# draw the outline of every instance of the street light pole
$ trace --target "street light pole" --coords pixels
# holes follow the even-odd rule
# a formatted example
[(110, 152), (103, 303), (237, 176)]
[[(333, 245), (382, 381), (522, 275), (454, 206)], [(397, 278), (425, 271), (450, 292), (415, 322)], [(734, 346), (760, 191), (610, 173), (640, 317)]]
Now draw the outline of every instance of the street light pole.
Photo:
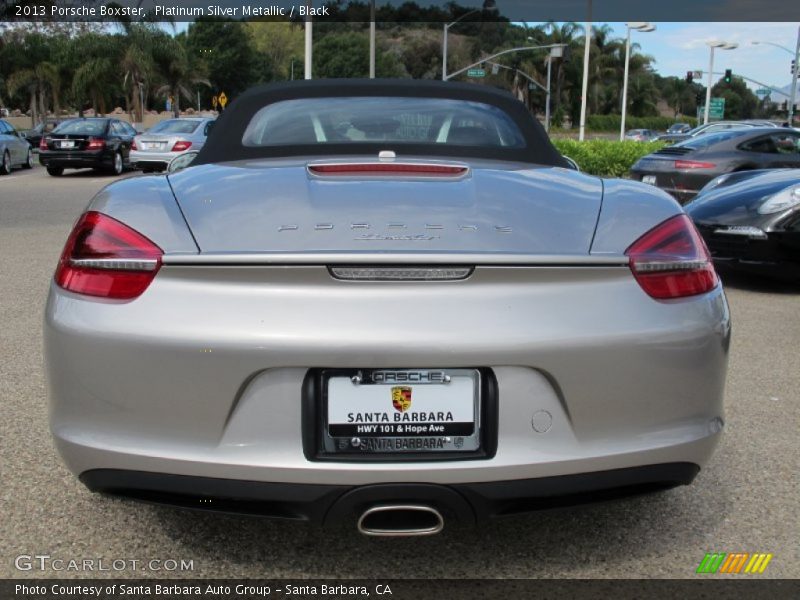
[(588, 85), (589, 65), (592, 30), (592, 0), (588, 0), (588, 18), (585, 27), (585, 39), (583, 63), (582, 90), (579, 129), (579, 141), (583, 141), (585, 136), (585, 129), (587, 106)]
[(313, 37), (312, 32), (313, 28), (310, 14), (311, 0), (306, 0), (307, 13), (305, 19), (305, 27), (304, 70), (304, 78), (308, 80), (312, 79), (312, 55), (313, 49), (312, 45)]
[(448, 40), (448, 32), (449, 28), (455, 25), (467, 17), (475, 13), (484, 11), (493, 12), (497, 12), (497, 8), (495, 0), (484, 0), (483, 4), (481, 9), (475, 9), (464, 14), (453, 22), (444, 24), (443, 29), (442, 56), (442, 81), (449, 79), (447, 72)]
[(370, 28), (369, 39), (370, 45), (369, 52), (370, 50), (369, 61), (369, 78), (374, 79), (376, 75), (375, 62), (376, 64), (376, 34), (375, 11), (375, 0), (370, 0)]
[(773, 42), (761, 41), (752, 41), (752, 45), (764, 44), (773, 46), (781, 49), (794, 56), (794, 65), (791, 89), (789, 95), (788, 120), (788, 125), (793, 126), (794, 106), (796, 95), (798, 76), (798, 71), (800, 67), (797, 62), (800, 61), (800, 27), (798, 27), (798, 32), (796, 45), (796, 49), (793, 51), (782, 45)]
[(800, 71), (800, 27), (798, 27), (798, 33), (795, 52), (794, 68), (792, 80), (792, 86), (790, 92), (790, 97), (788, 111), (788, 123), (791, 128), (794, 124), (794, 106), (798, 81), (798, 71)]
[(738, 43), (730, 43), (722, 41), (711, 41), (706, 43), (710, 48), (710, 55), (708, 79), (707, 85), (703, 124), (707, 124), (709, 120), (711, 95), (711, 90), (713, 83), (713, 75), (714, 53), (715, 49), (718, 48), (725, 50), (732, 50), (738, 47)]
[(631, 31), (636, 30), (642, 32), (653, 32), (657, 27), (651, 23), (643, 22), (626, 23), (627, 32), (627, 36), (625, 56), (624, 73), (623, 89), (621, 113), (620, 141), (624, 140), (627, 106), (627, 94), (629, 75), (629, 67), (631, 43)]
[(550, 124), (551, 90), (551, 79), (552, 53), (547, 56), (547, 85), (546, 96), (545, 119), (545, 131), (549, 133), (550, 128)]

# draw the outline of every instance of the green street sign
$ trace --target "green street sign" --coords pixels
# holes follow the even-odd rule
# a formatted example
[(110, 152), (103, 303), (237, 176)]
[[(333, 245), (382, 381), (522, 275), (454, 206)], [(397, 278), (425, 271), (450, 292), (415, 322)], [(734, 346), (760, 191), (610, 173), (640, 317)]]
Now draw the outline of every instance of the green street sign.
[[(709, 120), (721, 120), (724, 118), (725, 98), (712, 98), (710, 103), (709, 114)], [(704, 115), (705, 109), (704, 105), (699, 108), (699, 114), (700, 116)]]
[(481, 78), (486, 76), (486, 72), (484, 69), (480, 68), (472, 68), (474, 69), (469, 69), (467, 72), (467, 76), (470, 77), (477, 78)]
[(760, 97), (765, 97), (769, 95), (771, 91), (765, 88), (758, 88), (755, 93)]

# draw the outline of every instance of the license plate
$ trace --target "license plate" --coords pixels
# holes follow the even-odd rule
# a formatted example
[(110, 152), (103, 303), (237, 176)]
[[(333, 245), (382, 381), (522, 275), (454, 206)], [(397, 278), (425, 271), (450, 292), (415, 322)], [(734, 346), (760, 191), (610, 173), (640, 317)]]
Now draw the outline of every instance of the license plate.
[(654, 175), (644, 175), (642, 178), (642, 182), (648, 184), (652, 185), (656, 185), (656, 176)]
[(166, 142), (142, 142), (142, 146), (144, 150), (163, 150), (166, 146)]
[(327, 452), (365, 454), (386, 453), (474, 452), (480, 448), (480, 372), (472, 369), (413, 369), (391, 370), (386, 369), (331, 375), (324, 379), (326, 404), (324, 429), (325, 435), (324, 445)]
[(70, 140), (71, 141), (61, 141), (59, 147), (62, 148), (74, 148), (75, 146), (75, 142)]

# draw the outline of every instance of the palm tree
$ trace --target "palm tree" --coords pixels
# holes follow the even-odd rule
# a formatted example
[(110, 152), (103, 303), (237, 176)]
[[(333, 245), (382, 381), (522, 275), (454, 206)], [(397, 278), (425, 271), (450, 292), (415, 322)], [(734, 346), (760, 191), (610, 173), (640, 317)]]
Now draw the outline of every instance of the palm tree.
[(156, 94), (165, 98), (170, 97), (174, 100), (171, 107), (176, 117), (180, 115), (180, 97), (192, 101), (192, 89), (198, 85), (212, 86), (209, 80), (198, 75), (198, 70), (189, 64), (189, 58), (183, 45), (174, 40), (170, 40), (166, 47), (162, 49), (161, 55), (157, 61), (160, 73), (164, 83), (156, 90)]
[[(585, 30), (582, 26), (574, 22), (567, 22), (560, 25), (552, 21), (545, 24), (544, 29), (545, 31), (549, 30), (547, 44), (564, 44), (570, 47), (576, 39), (577, 34)], [(555, 92), (552, 96), (553, 112), (558, 111), (561, 106), (566, 76), (565, 61), (561, 59), (555, 63)]]
[(6, 87), (11, 97), (18, 91), (24, 89), (30, 94), (30, 103), (32, 126), (34, 126), (46, 116), (48, 91), (53, 99), (54, 112), (58, 112), (58, 91), (60, 87), (60, 80), (57, 68), (51, 62), (40, 62), (32, 67), (19, 70), (9, 76), (6, 83)]
[(73, 94), (79, 101), (79, 106), (83, 106), (83, 101), (88, 97), (96, 114), (101, 115), (107, 113), (106, 100), (108, 99), (109, 85), (116, 72), (116, 68), (109, 58), (92, 58), (82, 64), (75, 73), (73, 81)]

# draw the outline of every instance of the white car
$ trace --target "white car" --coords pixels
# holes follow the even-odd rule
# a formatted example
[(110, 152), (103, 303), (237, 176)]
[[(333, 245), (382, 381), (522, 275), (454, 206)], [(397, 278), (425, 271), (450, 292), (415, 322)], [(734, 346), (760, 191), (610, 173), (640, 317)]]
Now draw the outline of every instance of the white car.
[(135, 137), (130, 154), (130, 160), (134, 167), (147, 172), (165, 170), (172, 159), (189, 150), (196, 151), (202, 149), (215, 118), (197, 117), (182, 117), (175, 119), (168, 119), (160, 122), (146, 132)]

